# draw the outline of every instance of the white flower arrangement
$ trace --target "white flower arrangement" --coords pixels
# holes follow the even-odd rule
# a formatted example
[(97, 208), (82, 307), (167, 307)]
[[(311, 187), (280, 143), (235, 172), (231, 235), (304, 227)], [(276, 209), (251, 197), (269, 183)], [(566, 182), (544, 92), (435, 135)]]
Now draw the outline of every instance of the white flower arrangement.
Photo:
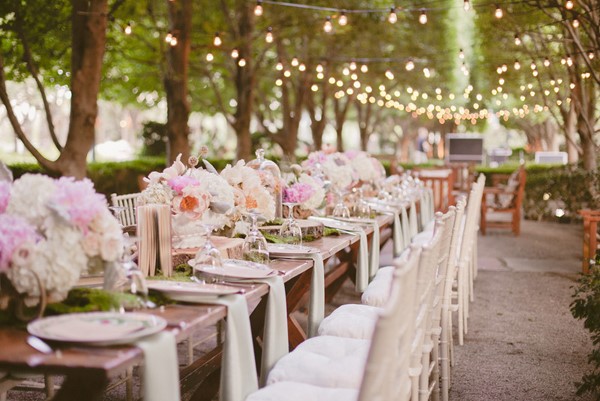
[(0, 185), (0, 198), (9, 198), (5, 208), (0, 208), (0, 273), (4, 273), (18, 293), (26, 295), (26, 304), (33, 306), (39, 302), (40, 286), (44, 289), (50, 302), (57, 302), (65, 298), (68, 292), (77, 282), (81, 274), (87, 271), (89, 266), (117, 261), (123, 249), (123, 236), (119, 223), (111, 214), (104, 196), (95, 192), (92, 182), (86, 179), (79, 181), (65, 177), (56, 180), (42, 175), (26, 174), (11, 185)]

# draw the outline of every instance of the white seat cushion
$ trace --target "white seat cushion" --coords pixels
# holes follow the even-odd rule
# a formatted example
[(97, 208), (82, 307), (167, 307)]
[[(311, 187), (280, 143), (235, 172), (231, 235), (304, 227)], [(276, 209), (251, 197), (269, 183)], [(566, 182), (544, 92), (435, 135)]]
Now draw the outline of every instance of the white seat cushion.
[(367, 287), (361, 297), (361, 302), (366, 305), (377, 307), (382, 307), (387, 301), (389, 297), (395, 266), (387, 266), (379, 269), (373, 280)]
[(347, 304), (341, 306), (335, 310), (326, 318), (321, 323), (318, 330), (319, 335), (344, 337), (348, 338), (371, 339), (372, 337), (376, 322), (381, 312), (381, 308), (367, 305), (351, 304)]
[(365, 367), (370, 344), (369, 340), (346, 338), (330, 336), (318, 336), (307, 340), (301, 344), (293, 351), (280, 359), (268, 375), (267, 385), (285, 381), (292, 381), (333, 388), (351, 388), (358, 389), (361, 383)]
[(316, 386), (304, 383), (292, 382), (285, 381), (276, 383), (259, 390), (247, 397), (245, 401), (356, 401), (358, 398), (358, 389), (333, 388), (328, 388)]
[(422, 233), (428, 232), (432, 235), (433, 232), (435, 227), (435, 220), (433, 219), (423, 228)]
[(424, 231), (412, 237), (411, 243), (417, 245), (424, 245), (428, 244), (432, 240), (434, 233), (433, 231)]

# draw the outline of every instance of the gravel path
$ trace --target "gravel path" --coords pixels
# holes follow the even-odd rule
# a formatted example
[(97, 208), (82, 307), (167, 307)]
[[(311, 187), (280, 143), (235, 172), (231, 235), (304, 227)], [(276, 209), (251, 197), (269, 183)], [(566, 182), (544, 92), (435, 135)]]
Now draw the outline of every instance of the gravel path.
[(475, 302), (471, 304), (469, 328), (464, 347), (456, 346), (456, 366), (453, 372), (450, 399), (454, 401), (533, 400), (592, 400), (575, 396), (575, 384), (588, 369), (586, 357), (592, 346), (587, 333), (580, 322), (572, 318), (569, 309), (574, 284), (580, 270), (581, 226), (525, 222), (521, 236), (516, 238), (505, 232), (494, 232), (485, 237), (479, 236), (479, 273), (475, 285)]

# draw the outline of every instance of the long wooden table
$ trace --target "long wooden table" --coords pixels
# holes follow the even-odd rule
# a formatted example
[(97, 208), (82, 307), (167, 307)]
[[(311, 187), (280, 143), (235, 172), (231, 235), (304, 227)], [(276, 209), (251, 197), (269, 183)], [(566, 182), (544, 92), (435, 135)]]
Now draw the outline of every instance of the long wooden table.
[[(26, 342), (28, 334), (23, 330), (0, 327), (0, 371), (24, 373), (64, 375), (66, 379), (53, 400), (100, 400), (110, 381), (143, 361), (142, 350), (132, 345), (104, 347), (90, 347), (61, 344), (55, 344), (56, 353), (44, 354), (30, 347)], [(307, 244), (320, 249), (327, 267), (325, 280), (326, 288), (326, 300), (330, 300), (346, 278), (354, 279), (357, 248), (359, 239), (357, 235), (344, 234), (339, 236), (325, 237)], [(294, 347), (307, 338), (304, 330), (291, 315), (301, 305), (309, 290), (312, 272), (312, 260), (273, 260), (270, 267), (284, 272), (282, 277), (285, 283), (290, 347)], [(226, 307), (218, 305), (177, 304), (144, 311), (164, 318), (168, 323), (167, 329), (175, 334), (178, 341), (182, 341), (190, 337), (194, 331), (214, 325), (226, 316)], [(218, 346), (180, 371), (182, 394), (191, 393), (194, 400), (210, 400), (218, 390), (219, 371), (222, 349)], [(267, 284), (249, 284), (245, 286), (254, 339), (258, 339), (262, 333), (268, 289)], [(390, 235), (393, 216), (381, 215), (378, 219), (381, 233), (382, 245)], [(370, 241), (372, 237), (372, 226), (365, 226)], [(258, 341), (254, 347), (260, 355), (260, 347)], [(334, 257), (338, 258), (328, 264)]]

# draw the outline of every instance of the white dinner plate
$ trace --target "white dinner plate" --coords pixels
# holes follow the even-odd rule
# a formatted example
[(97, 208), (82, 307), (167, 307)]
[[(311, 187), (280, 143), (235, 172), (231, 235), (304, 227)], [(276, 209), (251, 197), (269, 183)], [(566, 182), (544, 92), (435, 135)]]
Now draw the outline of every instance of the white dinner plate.
[(270, 256), (277, 257), (296, 256), (312, 254), (321, 252), (318, 248), (300, 245), (288, 244), (278, 244), (268, 243), (267, 247)]
[(206, 302), (207, 297), (219, 297), (217, 296), (239, 293), (240, 289), (230, 286), (216, 284), (189, 282), (165, 281), (161, 280), (157, 281), (152, 280), (148, 280), (148, 288), (159, 291), (170, 299), (181, 302), (202, 303)]
[(135, 313), (101, 312), (91, 312), (89, 313), (79, 313), (48, 317), (36, 320), (28, 324), (27, 329), (30, 334), (46, 340), (76, 343), (87, 345), (110, 345), (131, 343), (136, 340), (163, 330), (167, 325), (166, 319), (149, 314)]
[(203, 273), (210, 275), (219, 276), (226, 278), (245, 279), (249, 279), (269, 277), (276, 274), (276, 271), (263, 264), (243, 260), (233, 259), (224, 259), (222, 267), (215, 267), (207, 265), (195, 265), (193, 258), (188, 261), (189, 265)]

